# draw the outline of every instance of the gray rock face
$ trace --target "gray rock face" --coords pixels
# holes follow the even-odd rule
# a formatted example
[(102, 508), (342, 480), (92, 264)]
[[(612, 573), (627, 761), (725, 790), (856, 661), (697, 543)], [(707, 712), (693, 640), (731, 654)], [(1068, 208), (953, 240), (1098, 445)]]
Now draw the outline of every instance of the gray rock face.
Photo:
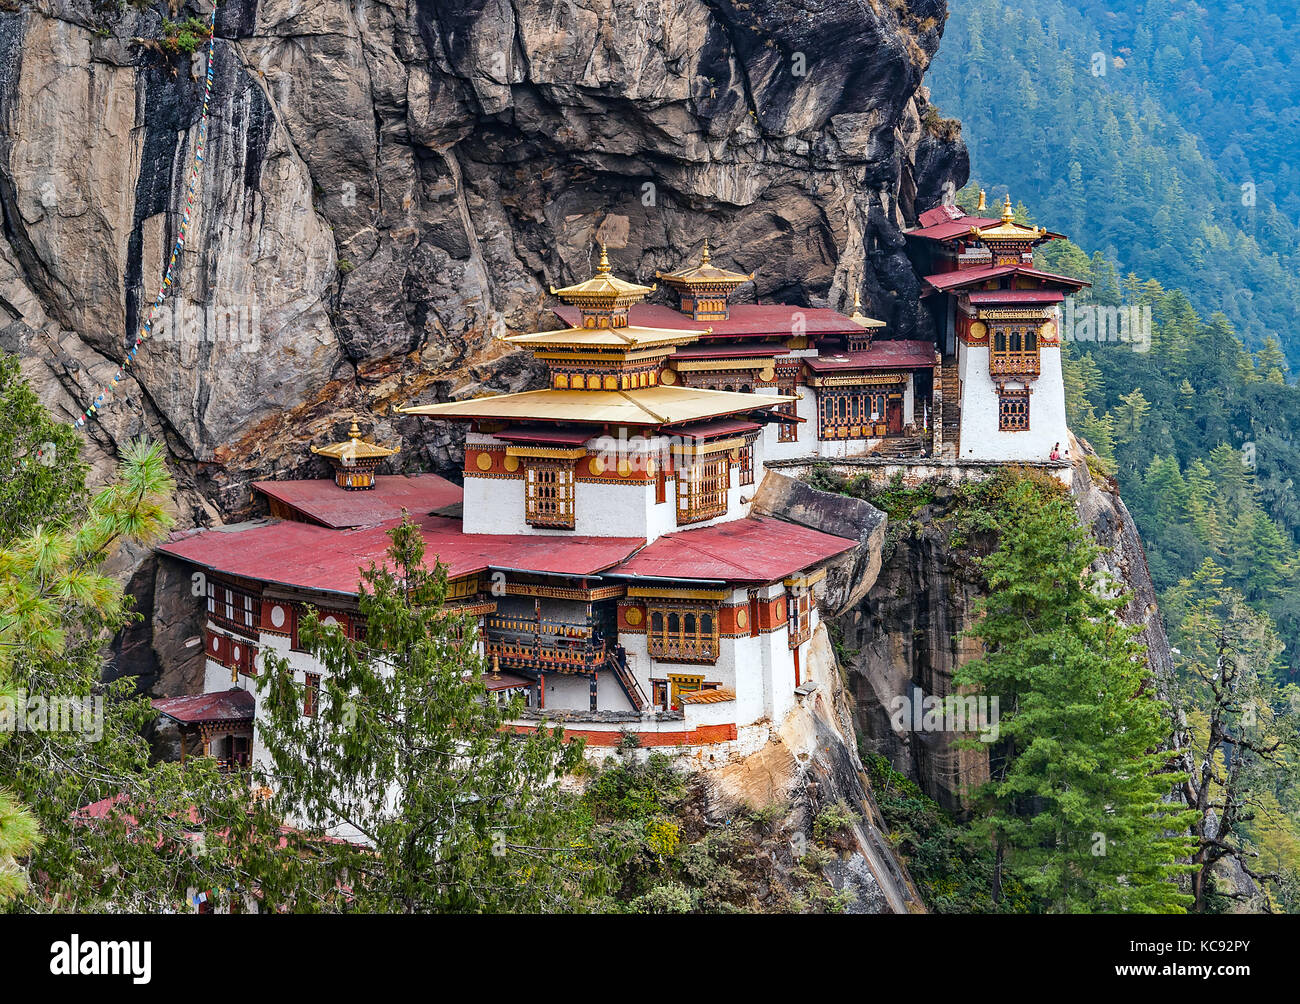
[(874, 585), (881, 567), (886, 521), (885, 514), (864, 501), (815, 489), (803, 482), (769, 471), (765, 475), (753, 500), (750, 512), (762, 516), (769, 516), (856, 541), (858, 546), (828, 563), (826, 583), (820, 602), (824, 618), (838, 616), (860, 602)]
[[(456, 470), (457, 433), (392, 413), (392, 405), (530, 386), (539, 373), (496, 339), (507, 331), (550, 324), (545, 287), (589, 274), (593, 237), (607, 236), (618, 271), (642, 279), (685, 262), (708, 236), (721, 264), (759, 273), (747, 296), (840, 306), (860, 286), (865, 308), (906, 336), (925, 326), (899, 228), (966, 175), (965, 148), (926, 129), (922, 75), (938, 44), (946, 7), (932, 0), (878, 6), (851, 0), (659, 0), (418, 0), (414, 2), (245, 0), (220, 7), (208, 159), (189, 242), (156, 335), (90, 432), (97, 472), (105, 475), (120, 444), (141, 434), (167, 441), (184, 491), (183, 522), (205, 524), (247, 509), (249, 480), (314, 470), (304, 447), (361, 414), (410, 468)], [(111, 376), (155, 291), (179, 222), (200, 113), (202, 62), (148, 45), (162, 34), (160, 13), (65, 0), (0, 16), (0, 344), (23, 353), (26, 371), (58, 414), (73, 418)]]

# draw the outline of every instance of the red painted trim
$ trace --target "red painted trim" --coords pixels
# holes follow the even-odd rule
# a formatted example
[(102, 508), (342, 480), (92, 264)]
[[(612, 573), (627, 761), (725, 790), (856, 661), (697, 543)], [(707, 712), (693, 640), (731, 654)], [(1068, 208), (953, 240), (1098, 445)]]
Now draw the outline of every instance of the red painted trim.
[[(701, 726), (695, 729), (675, 732), (642, 732), (631, 730), (639, 739), (642, 747), (689, 746), (705, 745), (736, 740), (738, 732), (735, 723)], [(585, 739), (588, 745), (603, 747), (614, 747), (620, 744), (623, 731), (600, 731), (564, 728), (564, 737), (567, 742), (579, 737)], [(536, 726), (513, 725), (508, 727), (517, 733), (524, 734), (536, 731)]]

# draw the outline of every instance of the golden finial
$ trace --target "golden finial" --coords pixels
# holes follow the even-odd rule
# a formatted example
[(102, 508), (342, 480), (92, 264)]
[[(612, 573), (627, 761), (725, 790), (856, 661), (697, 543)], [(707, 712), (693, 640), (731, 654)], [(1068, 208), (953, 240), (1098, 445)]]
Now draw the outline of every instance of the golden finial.
[(1005, 197), (1005, 200), (1001, 219), (1003, 223), (1013, 223), (1015, 216), (1014, 210), (1012, 208), (1009, 192)]
[(499, 658), (498, 654), (494, 653), (492, 659), (492, 679), (496, 680), (500, 680), (500, 675)]
[(860, 300), (860, 292), (855, 287), (854, 298), (854, 305), (855, 311), (859, 310), (861, 305)]
[(978, 199), (977, 211), (982, 212), (987, 211), (986, 200), (986, 192), (982, 188), (979, 192)]
[(354, 419), (348, 433), (350, 439), (356, 440), (360, 438), (361, 433), (357, 422)]
[(607, 255), (607, 251), (605, 242), (601, 240), (601, 254), (599, 263), (597, 270), (597, 274), (609, 274), (612, 270)]
[(701, 259), (701, 265), (707, 265), (710, 261), (710, 254), (707, 236), (704, 241)]

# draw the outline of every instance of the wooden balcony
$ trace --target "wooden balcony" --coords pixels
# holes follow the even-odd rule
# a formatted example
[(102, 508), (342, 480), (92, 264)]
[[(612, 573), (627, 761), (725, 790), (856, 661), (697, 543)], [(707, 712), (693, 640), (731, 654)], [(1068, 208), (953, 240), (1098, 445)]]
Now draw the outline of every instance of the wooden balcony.
[(497, 614), (487, 617), (485, 625), (485, 653), (489, 661), (495, 656), (502, 667), (561, 673), (592, 672), (604, 664), (608, 652), (604, 641), (595, 637), (593, 626), (589, 624)]
[(1041, 362), (1037, 352), (1027, 353), (998, 352), (994, 351), (990, 355), (990, 372), (991, 376), (1037, 377), (1041, 371)]

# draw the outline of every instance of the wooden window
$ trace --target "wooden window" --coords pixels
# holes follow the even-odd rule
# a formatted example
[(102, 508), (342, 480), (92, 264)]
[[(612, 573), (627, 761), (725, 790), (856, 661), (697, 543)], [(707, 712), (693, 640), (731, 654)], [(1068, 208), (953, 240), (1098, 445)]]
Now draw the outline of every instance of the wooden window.
[(799, 593), (792, 593), (788, 598), (789, 619), (787, 623), (790, 649), (796, 649), (812, 637), (812, 621), (813, 597), (811, 592), (804, 591)]
[(665, 679), (651, 679), (652, 693), (652, 705), (667, 709), (669, 702), (669, 696), (668, 681)]
[(818, 395), (819, 438), (823, 440), (841, 440), (875, 438), (883, 437), (887, 432), (886, 392), (856, 387), (842, 388), (822, 388)]
[(250, 592), (226, 584), (208, 577), (207, 582), (207, 612), (211, 618), (230, 627), (246, 631), (256, 632), (260, 626), (261, 606), (261, 598)]
[(1004, 390), (999, 391), (999, 431), (1029, 431), (1029, 390)]
[[(778, 442), (796, 442), (798, 437), (797, 423), (781, 422), (778, 428)], [(793, 375), (787, 378), (779, 379), (777, 388), (780, 395), (791, 396), (797, 396), (798, 392), (797, 383)], [(797, 402), (791, 401), (777, 406), (776, 411), (781, 414), (792, 416), (797, 415)]]
[(677, 523), (681, 525), (710, 519), (725, 515), (728, 508), (728, 493), (730, 486), (730, 459), (726, 453), (713, 457), (694, 457), (677, 474)]
[(319, 702), (320, 682), (321, 678), (320, 674), (306, 673), (305, 678), (304, 699), (303, 716), (312, 717), (317, 713)]
[(647, 637), (648, 651), (652, 658), (675, 662), (716, 662), (719, 650), (719, 631), (717, 609), (711, 605), (673, 605), (650, 606)]
[(527, 523), (534, 526), (552, 527), (571, 529), (575, 524), (575, 486), (574, 469), (571, 464), (547, 463), (533, 463), (527, 468), (525, 506)]
[(740, 448), (737, 466), (739, 474), (738, 485), (753, 485), (755, 480), (754, 471), (754, 454), (752, 442)]
[(1037, 376), (1041, 370), (1038, 335), (1035, 327), (1031, 325), (1022, 325), (1014, 327), (994, 330), (990, 360), (990, 372), (993, 376), (1008, 375)]

